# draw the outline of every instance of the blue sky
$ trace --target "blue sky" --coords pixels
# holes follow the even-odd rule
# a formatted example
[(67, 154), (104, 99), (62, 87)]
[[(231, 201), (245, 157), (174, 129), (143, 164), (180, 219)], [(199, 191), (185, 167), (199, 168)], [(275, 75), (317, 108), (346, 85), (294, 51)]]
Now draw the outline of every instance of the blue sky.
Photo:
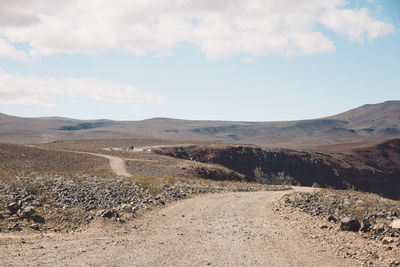
[[(138, 120), (157, 117), (210, 120), (269, 121), (307, 119), (333, 115), (364, 104), (400, 99), (400, 0), (338, 1), (313, 0), (308, 7), (298, 1), (253, 1), (259, 6), (249, 5), (249, 1), (193, 1), (166, 1), (148, 0), (129, 3), (115, 0), (110, 7), (109, 1), (72, 1), (68, 4), (55, 1), (44, 0), (39, 4), (28, 6), (22, 0), (0, 3), (0, 17), (4, 13), (0, 22), (0, 112), (12, 115), (32, 117), (43, 116), (59, 116), (83, 119), (97, 119)], [(18, 12), (19, 5), (25, 5), (25, 12)]]

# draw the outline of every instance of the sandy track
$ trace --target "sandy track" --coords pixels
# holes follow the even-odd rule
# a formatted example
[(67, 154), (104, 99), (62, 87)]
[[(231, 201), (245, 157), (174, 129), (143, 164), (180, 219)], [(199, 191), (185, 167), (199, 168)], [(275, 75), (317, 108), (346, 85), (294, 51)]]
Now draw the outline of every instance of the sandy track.
[(286, 192), (245, 192), (204, 195), (178, 202), (163, 209), (149, 212), (131, 223), (121, 226), (111, 225), (106, 222), (94, 222), (90, 228), (80, 233), (67, 234), (33, 239), (26, 239), (26, 243), (12, 242), (0, 245), (0, 260), (5, 265), (16, 266), (20, 265), (33, 266), (41, 265), (52, 266), (56, 265), (67, 266), (200, 266), (208, 265), (221, 266), (236, 266), (240, 265), (255, 266), (356, 266), (354, 262), (337, 257), (322, 246), (314, 247), (301, 233), (297, 233), (284, 219), (272, 211), (272, 201), (282, 196)]
[(113, 156), (102, 154), (95, 153), (83, 152), (73, 151), (76, 153), (82, 153), (97, 156), (105, 158), (109, 160), (110, 167), (116, 175), (123, 176), (131, 176), (131, 175), (126, 169), (125, 160), (115, 156)]
[(131, 176), (131, 175), (128, 171), (127, 173), (126, 167), (125, 160), (119, 157), (102, 154), (98, 153), (94, 153), (81, 151), (75, 151), (62, 149), (58, 149), (44, 148), (39, 146), (31, 145), (26, 145), (29, 147), (41, 149), (50, 150), (61, 151), (71, 153), (86, 154), (105, 158), (109, 160), (109, 163), (110, 167), (115, 174), (121, 176)]

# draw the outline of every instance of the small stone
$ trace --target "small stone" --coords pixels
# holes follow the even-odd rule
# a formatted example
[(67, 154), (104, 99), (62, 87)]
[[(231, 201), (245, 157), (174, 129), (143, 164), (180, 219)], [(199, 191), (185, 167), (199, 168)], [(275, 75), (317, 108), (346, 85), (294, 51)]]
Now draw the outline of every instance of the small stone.
[(372, 229), (376, 232), (379, 233), (383, 232), (385, 229), (385, 225), (382, 223), (378, 223), (374, 225)]
[(97, 210), (96, 216), (100, 217), (107, 211), (103, 210), (99, 210), (98, 212)]
[(366, 220), (363, 220), (361, 223), (360, 231), (365, 233), (369, 231), (371, 227), (370, 223)]
[(328, 221), (331, 222), (337, 223), (337, 221), (338, 221), (336, 217), (332, 215), (331, 214), (328, 218)]
[(390, 225), (391, 228), (396, 229), (400, 229), (400, 219), (395, 219), (397, 220), (393, 220)]
[(29, 206), (25, 208), (24, 208), (22, 212), (22, 216), (25, 218), (30, 218), (36, 214), (36, 212), (34, 208), (32, 207), (34, 206)]
[(322, 229), (326, 229), (329, 227), (327, 225), (323, 224), (319, 226), (321, 230)]
[(104, 212), (101, 216), (101, 217), (105, 218), (109, 218), (113, 217), (115, 212), (111, 210), (108, 210)]
[(394, 239), (393, 237), (384, 237), (382, 241), (383, 244), (388, 244), (393, 243)]
[(4, 219), (4, 217), (0, 212), (0, 220), (3, 219)]
[(31, 227), (33, 230), (39, 230), (40, 229), (38, 224), (32, 224)]
[(15, 223), (12, 228), (14, 231), (21, 231), (22, 230), (18, 223)]
[(37, 214), (34, 215), (30, 218), (36, 223), (40, 223), (44, 224), (45, 222), (45, 218)]
[(130, 204), (124, 204), (121, 206), (121, 210), (124, 212), (128, 213), (132, 213), (133, 206)]
[(41, 207), (42, 205), (39, 201), (35, 200), (32, 201), (32, 206), (37, 207)]
[(17, 204), (19, 203), (13, 202), (7, 206), (7, 209), (13, 213), (17, 213), (17, 212), (20, 208), (21, 207)]
[(360, 228), (360, 224), (358, 220), (353, 216), (347, 216), (341, 221), (340, 228), (343, 231), (350, 231), (357, 232)]

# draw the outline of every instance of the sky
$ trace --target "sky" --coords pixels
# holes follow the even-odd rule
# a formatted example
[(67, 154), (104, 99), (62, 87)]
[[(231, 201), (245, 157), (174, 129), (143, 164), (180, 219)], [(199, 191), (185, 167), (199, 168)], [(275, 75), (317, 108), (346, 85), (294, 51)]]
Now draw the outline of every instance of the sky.
[(15, 0), (1, 0), (0, 5), (0, 113), (25, 117), (41, 117), (56, 116), (83, 119), (141, 120), (156, 117), (203, 120), (258, 121), (272, 121), (310, 119), (333, 115), (362, 105), (400, 99), (400, 0), (310, 0), (306, 1), (288, 0), (91, 0), (41, 0), (37, 1)]

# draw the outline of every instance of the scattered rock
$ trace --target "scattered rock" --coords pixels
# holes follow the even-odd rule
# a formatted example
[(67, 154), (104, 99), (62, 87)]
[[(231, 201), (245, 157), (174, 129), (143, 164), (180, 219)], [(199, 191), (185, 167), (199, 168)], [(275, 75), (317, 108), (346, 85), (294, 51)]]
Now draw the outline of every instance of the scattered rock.
[(361, 223), (360, 231), (365, 233), (369, 231), (370, 231), (371, 227), (370, 222), (367, 220), (363, 220)]
[(340, 229), (343, 231), (348, 231), (357, 232), (360, 228), (361, 226), (358, 220), (353, 216), (348, 216), (341, 220), (340, 227)]
[(37, 224), (32, 224), (31, 227), (31, 229), (36, 230), (40, 230), (39, 225)]
[(336, 217), (332, 215), (331, 214), (328, 218), (329, 223), (330, 222), (337, 223), (338, 219)]
[(101, 216), (101, 217), (107, 218), (109, 218), (113, 217), (114, 213), (114, 211), (110, 210), (105, 211)]
[(29, 206), (25, 208), (24, 208), (22, 212), (22, 217), (25, 218), (29, 219), (30, 218), (34, 216), (35, 214), (36, 216), (36, 212), (33, 206)]
[[(5, 197), (0, 200), (0, 207), (5, 207), (0, 212), (5, 216), (1, 216), (0, 232), (8, 229), (12, 231), (12, 223), (20, 223), (22, 228), (31, 228), (31, 224), (42, 224), (50, 222), (45, 226), (39, 228), (44, 231), (56, 228), (63, 230), (75, 229), (90, 222), (94, 218), (87, 217), (91, 214), (106, 218), (120, 218), (122, 213), (135, 213), (139, 210), (165, 204), (172, 201), (203, 193), (234, 191), (285, 190), (287, 186), (272, 186), (256, 184), (223, 184), (211, 182), (191, 181), (178, 181), (171, 184), (165, 184), (156, 196), (145, 186), (133, 180), (127, 181), (113, 177), (105, 177), (81, 175), (76, 174), (67, 176), (51, 174), (22, 173), (9, 173), (11, 184), (0, 184), (0, 196)], [(45, 197), (39, 197), (27, 191), (26, 185), (30, 185), (39, 192), (46, 192)], [(101, 210), (94, 212), (102, 207), (108, 207)], [(18, 183), (22, 186), (12, 186)], [(3, 223), (3, 217), (7, 223)]]
[(14, 214), (15, 213), (17, 213), (20, 208), (20, 206), (17, 202), (13, 202), (9, 204), (6, 208), (11, 212)]
[(100, 217), (107, 211), (103, 210), (99, 210), (98, 212), (97, 210), (96, 216)]
[(120, 214), (115, 210), (100, 210), (96, 213), (96, 217), (97, 216), (105, 218), (113, 218), (111, 217), (119, 218), (120, 216)]
[(124, 204), (121, 206), (121, 210), (124, 212), (128, 213), (132, 213), (133, 206), (130, 204)]
[(396, 229), (400, 229), (400, 219), (395, 219), (397, 220), (393, 220), (390, 225), (391, 228)]
[(375, 233), (380, 233), (384, 232), (385, 228), (385, 224), (383, 223), (378, 223), (374, 225), (372, 229)]
[(34, 222), (44, 224), (45, 222), (45, 218), (37, 214), (33, 215), (31, 218)]
[(393, 237), (384, 237), (382, 241), (383, 244), (388, 244), (393, 243), (394, 239)]
[(17, 223), (15, 223), (12, 228), (12, 230), (17, 231), (21, 231), (22, 230), (19, 224)]

